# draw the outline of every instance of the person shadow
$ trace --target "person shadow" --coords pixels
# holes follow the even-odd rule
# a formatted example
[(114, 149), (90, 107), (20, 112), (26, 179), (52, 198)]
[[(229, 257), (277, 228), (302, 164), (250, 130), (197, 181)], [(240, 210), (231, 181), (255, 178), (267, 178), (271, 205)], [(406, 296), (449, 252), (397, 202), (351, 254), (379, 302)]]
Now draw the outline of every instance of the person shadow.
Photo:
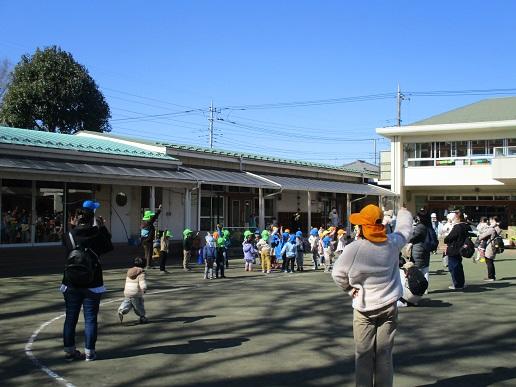
[[(217, 317), (214, 315), (202, 315), (200, 316), (193, 316), (189, 317), (187, 316), (183, 317), (179, 316), (178, 317), (156, 318), (150, 318), (148, 324), (156, 323), (171, 322), (183, 322), (183, 324), (188, 324), (196, 322), (204, 319)], [(124, 326), (135, 326), (140, 324), (138, 320), (136, 320), (129, 322), (124, 322)]]
[(516, 367), (496, 367), (490, 372), (462, 375), (439, 380), (432, 384), (419, 385), (415, 387), (428, 387), (432, 386), (443, 387), (481, 387), (488, 386), (505, 381), (513, 379), (516, 379)]
[(98, 357), (101, 360), (128, 358), (156, 354), (161, 354), (170, 355), (175, 354), (180, 355), (206, 353), (214, 350), (235, 347), (239, 346), (251, 339), (244, 337), (233, 337), (235, 338), (219, 339), (195, 339), (191, 340), (186, 344), (182, 344), (155, 346), (144, 348), (135, 348), (137, 349), (124, 348), (116, 349), (108, 353), (103, 353), (102, 358)]

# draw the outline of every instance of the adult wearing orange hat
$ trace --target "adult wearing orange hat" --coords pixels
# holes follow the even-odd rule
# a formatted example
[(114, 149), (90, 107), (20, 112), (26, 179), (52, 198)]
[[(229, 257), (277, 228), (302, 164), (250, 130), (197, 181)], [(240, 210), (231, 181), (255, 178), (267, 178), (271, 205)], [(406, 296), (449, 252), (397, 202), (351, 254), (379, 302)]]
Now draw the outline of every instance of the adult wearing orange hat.
[(345, 246), (341, 255), (334, 265), (332, 276), (337, 285), (346, 291), (353, 299), (352, 304), (354, 309), (353, 328), (355, 347), (356, 386), (393, 386), (393, 371), (392, 352), (397, 325), (397, 301), (403, 294), (399, 273), (398, 262), (400, 250), (407, 243), (412, 231), (412, 215), (405, 208), (399, 209), (395, 231), (388, 235), (383, 224), (383, 211), (375, 205), (367, 205), (358, 213), (351, 214), (349, 219), (351, 223), (358, 226), (359, 239)]

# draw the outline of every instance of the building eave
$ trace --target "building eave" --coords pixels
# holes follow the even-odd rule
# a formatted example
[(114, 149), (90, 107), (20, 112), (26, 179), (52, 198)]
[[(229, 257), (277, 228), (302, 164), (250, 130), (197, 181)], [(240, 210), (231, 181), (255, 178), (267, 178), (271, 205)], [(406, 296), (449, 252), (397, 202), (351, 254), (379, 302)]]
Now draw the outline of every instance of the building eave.
[(376, 133), (385, 137), (390, 138), (397, 136), (431, 135), (434, 134), (449, 134), (468, 133), (481, 132), (494, 129), (500, 130), (509, 129), (516, 130), (516, 120), (506, 120), (504, 121), (492, 121), (480, 122), (460, 123), (446, 124), (424, 125), (400, 126), (380, 128), (376, 128)]

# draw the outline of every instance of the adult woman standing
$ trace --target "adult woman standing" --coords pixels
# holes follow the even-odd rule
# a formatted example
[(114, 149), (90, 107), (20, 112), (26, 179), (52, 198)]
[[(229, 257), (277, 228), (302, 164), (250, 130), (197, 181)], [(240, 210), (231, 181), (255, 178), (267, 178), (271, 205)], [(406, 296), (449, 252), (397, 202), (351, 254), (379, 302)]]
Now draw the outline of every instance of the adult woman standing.
[[(101, 217), (95, 219), (94, 212), (101, 204), (87, 199), (83, 204), (82, 208), (77, 209), (71, 223), (74, 228), (64, 235), (64, 243), (66, 248), (68, 260), (60, 290), (64, 295), (66, 314), (63, 331), (64, 350), (66, 360), (82, 360), (91, 361), (96, 359), (95, 346), (97, 338), (97, 317), (102, 293), (106, 291), (103, 281), (102, 269), (99, 256), (112, 250), (111, 236), (105, 226)], [(88, 281), (79, 284), (70, 270), (71, 251), (87, 254), (92, 267), (92, 275)], [(75, 331), (81, 308), (83, 308), (85, 324), (85, 355), (77, 350), (75, 344)]]
[(481, 241), (486, 241), (485, 256), (485, 260), (487, 268), (487, 278), (483, 279), (487, 282), (492, 282), (496, 280), (494, 261), (496, 257), (496, 249), (494, 244), (494, 240), (496, 236), (500, 235), (501, 231), (499, 225), (499, 221), (498, 217), (494, 216), (489, 219), (490, 225), (480, 235), (479, 233), (478, 239)]
[(358, 230), (359, 239), (345, 246), (341, 255), (335, 264), (332, 274), (334, 281), (353, 298), (352, 305), (354, 310), (353, 319), (353, 331), (355, 347), (356, 386), (393, 386), (393, 368), (392, 353), (397, 326), (397, 301), (403, 294), (398, 267), (400, 250), (406, 243), (412, 231), (412, 215), (405, 209), (399, 209), (396, 228), (392, 234), (386, 234), (385, 227), (382, 223), (383, 214), (380, 208), (374, 205), (367, 205), (358, 213), (351, 214), (349, 220), (352, 224), (359, 225)]
[(428, 232), (433, 232), (431, 221), (431, 219), (426, 210), (422, 209), (418, 211), (416, 218), (416, 225), (414, 228), (414, 232), (409, 242), (412, 246), (412, 258), (416, 267), (423, 273), (427, 281), (429, 281), (430, 250), (425, 242), (426, 241)]
[(469, 235), (469, 225), (466, 223), (462, 212), (459, 209), (455, 214), (455, 219), (458, 223), (454, 225), (450, 233), (445, 237), (444, 242), (447, 246), (448, 266), (453, 284), (448, 288), (451, 290), (462, 290), (465, 286), (465, 278), (462, 263), (462, 257), (460, 251), (466, 239)]

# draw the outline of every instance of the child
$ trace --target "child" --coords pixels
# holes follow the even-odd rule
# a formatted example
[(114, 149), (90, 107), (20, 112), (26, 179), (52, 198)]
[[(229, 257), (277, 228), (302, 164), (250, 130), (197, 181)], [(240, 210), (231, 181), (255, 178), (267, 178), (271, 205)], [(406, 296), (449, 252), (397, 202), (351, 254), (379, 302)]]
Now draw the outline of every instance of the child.
[(124, 299), (118, 309), (118, 314), (121, 324), (123, 321), (123, 316), (129, 312), (133, 307), (135, 312), (140, 318), (139, 321), (142, 325), (148, 322), (145, 311), (143, 296), (147, 289), (144, 269), (146, 262), (141, 258), (138, 257), (134, 259), (134, 266), (128, 270), (124, 290)]
[(346, 239), (345, 234), (346, 236), (346, 231), (342, 229), (339, 229), (337, 232), (337, 245), (335, 253), (336, 260), (338, 258), (344, 249), (344, 248), (346, 245)]
[(291, 235), (288, 240), (284, 245), (280, 254), (285, 257), (285, 266), (284, 273), (294, 273), (294, 263), (296, 256), (296, 247), (297, 249), (296, 240), (296, 235)]
[(244, 234), (243, 250), (244, 256), (245, 267), (245, 271), (252, 271), (252, 267), (253, 263), (257, 254), (257, 251), (254, 245), (253, 240), (254, 236), (248, 229)]
[(227, 270), (229, 261), (228, 256), (228, 252), (231, 245), (231, 241), (230, 234), (229, 230), (225, 229), (223, 230), (224, 248), (224, 257), (225, 267)]
[(296, 256), (295, 260), (296, 260), (297, 271), (304, 271), (303, 265), (304, 257), (304, 251), (303, 236), (301, 231), (297, 231), (295, 235), (296, 235)]
[(280, 244), (280, 238), (278, 234), (278, 227), (274, 226), (272, 228), (272, 232), (269, 238), (270, 242), (271, 250), (271, 263), (272, 267), (277, 268), (281, 249), (279, 246)]
[(212, 236), (209, 234), (205, 237), (206, 243), (202, 250), (202, 257), (205, 263), (205, 268), (204, 279), (213, 279), (213, 268), (216, 256), (216, 248), (214, 240)]
[(312, 255), (313, 266), (313, 270), (317, 270), (318, 268), (319, 254), (319, 236), (318, 231), (316, 228), (312, 228), (310, 232), (310, 236), (308, 240), (309, 241)]
[(219, 278), (219, 272), (221, 277), (222, 278), (226, 278), (224, 274), (225, 270), (224, 271), (225, 265), (225, 242), (224, 238), (220, 237), (217, 240), (216, 256), (215, 261), (216, 268), (215, 269), (215, 274), (216, 278)]
[(329, 272), (332, 264), (332, 258), (333, 254), (331, 245), (332, 239), (329, 232), (325, 231), (323, 234), (322, 244), (323, 248), (324, 260), (324, 270), (325, 272)]
[(261, 234), (261, 238), (258, 242), (256, 246), (258, 251), (260, 255), (261, 264), (262, 268), (262, 273), (271, 273), (271, 260), (270, 255), (271, 247), (268, 242), (270, 235), (268, 231), (264, 230)]
[(160, 249), (160, 274), (164, 274), (169, 273), (166, 269), (166, 263), (168, 256), (169, 252), (169, 248), (170, 238), (172, 235), (170, 231), (169, 230), (165, 230), (161, 238)]
[(288, 270), (288, 260), (286, 256), (283, 248), (288, 242), (290, 238), (290, 235), (287, 228), (283, 233), (281, 237), (282, 238), (279, 246), (280, 248), (279, 256), (281, 257), (282, 263), (281, 270), (285, 272), (289, 271)]

